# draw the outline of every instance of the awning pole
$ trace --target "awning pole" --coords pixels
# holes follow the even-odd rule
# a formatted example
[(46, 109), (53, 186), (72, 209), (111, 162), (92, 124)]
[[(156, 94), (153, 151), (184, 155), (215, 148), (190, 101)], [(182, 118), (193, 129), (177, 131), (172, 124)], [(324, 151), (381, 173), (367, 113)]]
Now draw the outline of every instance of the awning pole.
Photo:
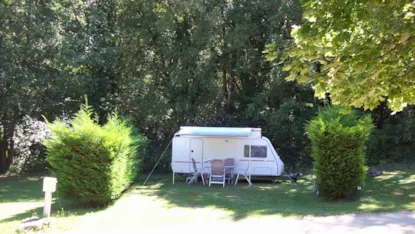
[(173, 170), (173, 176), (172, 181), (173, 179), (172, 183), (174, 186), (175, 180), (175, 172)]
[[(252, 152), (251, 148), (252, 146), (252, 142), (251, 142), (250, 141), (249, 154), (249, 163), (248, 170), (249, 168), (248, 174), (249, 172), (248, 177), (249, 175), (249, 179), (251, 182), (251, 165), (250, 167), (251, 161), (251, 156)], [(252, 138), (251, 140), (252, 141)]]
[(165, 149), (163, 153), (161, 155), (157, 162), (148, 176), (144, 182), (143, 185), (145, 185), (147, 181), (155, 169), (159, 163), (161, 159), (164, 155), (167, 150), (172, 142), (173, 138), (172, 139)]

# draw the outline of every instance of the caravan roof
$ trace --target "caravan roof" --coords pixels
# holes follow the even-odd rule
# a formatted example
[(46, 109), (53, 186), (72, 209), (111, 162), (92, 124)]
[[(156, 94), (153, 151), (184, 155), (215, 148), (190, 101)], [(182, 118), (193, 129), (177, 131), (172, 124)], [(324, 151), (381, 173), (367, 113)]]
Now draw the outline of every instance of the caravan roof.
[(225, 127), (189, 127), (185, 126), (187, 127), (181, 127), (179, 133), (178, 131), (175, 135), (199, 136), (224, 137), (261, 137), (261, 129), (259, 128), (247, 128)]

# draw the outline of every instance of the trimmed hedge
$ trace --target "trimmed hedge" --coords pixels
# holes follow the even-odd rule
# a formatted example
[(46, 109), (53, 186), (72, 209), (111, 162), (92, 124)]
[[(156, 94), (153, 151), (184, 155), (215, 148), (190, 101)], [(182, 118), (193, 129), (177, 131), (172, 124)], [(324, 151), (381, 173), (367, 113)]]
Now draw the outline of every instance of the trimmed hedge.
[(373, 127), (372, 121), (370, 117), (366, 116), (359, 118), (356, 112), (343, 107), (334, 106), (325, 109), (319, 112), (316, 118), (311, 121), (306, 128), (309, 133), (309, 137), (312, 143), (313, 170), (317, 178), (317, 184), (320, 190), (320, 194), (330, 199), (345, 198), (351, 198), (356, 192), (358, 186), (362, 186), (364, 181), (367, 169), (365, 165), (365, 153), (366, 149), (365, 144)]
[(138, 150), (144, 145), (144, 138), (137, 134), (134, 134), (134, 129), (121, 120), (116, 113), (110, 115), (106, 124), (102, 126), (98, 125), (96, 119), (92, 119), (93, 112), (89, 106), (84, 104), (74, 118), (67, 123), (60, 119), (47, 124), (51, 131), (51, 137), (43, 142), (47, 149), (47, 160), (53, 169), (53, 173), (57, 177), (59, 194), (63, 197), (81, 203), (95, 206), (104, 205), (119, 197), (124, 190), (130, 185), (137, 176), (139, 160)]

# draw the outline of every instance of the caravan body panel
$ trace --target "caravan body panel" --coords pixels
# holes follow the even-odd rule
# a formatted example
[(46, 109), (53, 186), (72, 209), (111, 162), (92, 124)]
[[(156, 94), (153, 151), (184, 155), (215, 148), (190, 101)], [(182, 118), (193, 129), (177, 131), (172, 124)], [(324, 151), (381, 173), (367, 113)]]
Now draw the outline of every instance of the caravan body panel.
[[(283, 173), (284, 165), (271, 143), (267, 138), (262, 136), (260, 129), (253, 129), (249, 135), (244, 131), (240, 134), (233, 128), (218, 128), (222, 130), (215, 137), (214, 132), (215, 128), (205, 128), (197, 133), (192, 133), (186, 128), (187, 132), (181, 131), (175, 134), (173, 141), (172, 160), (172, 168), (174, 173), (194, 173), (191, 157), (195, 159), (197, 168), (209, 168), (211, 159), (222, 159), (231, 158), (235, 159), (235, 172), (243, 171), (253, 176), (279, 176)], [(232, 129), (232, 131), (226, 132), (225, 129)]]

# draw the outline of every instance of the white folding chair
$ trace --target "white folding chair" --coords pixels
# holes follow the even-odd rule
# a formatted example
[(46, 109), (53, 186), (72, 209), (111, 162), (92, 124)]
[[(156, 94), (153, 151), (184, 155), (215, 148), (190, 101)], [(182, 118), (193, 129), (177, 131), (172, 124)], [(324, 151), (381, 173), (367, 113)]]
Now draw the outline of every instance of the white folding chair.
[(205, 185), (204, 177), (203, 173), (203, 169), (198, 169), (196, 165), (196, 160), (195, 162), (194, 158), (191, 158), (194, 171), (193, 176), (188, 183), (189, 184), (193, 183), (195, 180), (197, 183), (197, 177), (198, 179), (199, 175), (201, 176), (203, 185)]
[(211, 184), (222, 184), (224, 188), (225, 184), (225, 173), (224, 162), (223, 160), (215, 159), (211, 161), (211, 171), (209, 179), (209, 186), (210, 188)]

